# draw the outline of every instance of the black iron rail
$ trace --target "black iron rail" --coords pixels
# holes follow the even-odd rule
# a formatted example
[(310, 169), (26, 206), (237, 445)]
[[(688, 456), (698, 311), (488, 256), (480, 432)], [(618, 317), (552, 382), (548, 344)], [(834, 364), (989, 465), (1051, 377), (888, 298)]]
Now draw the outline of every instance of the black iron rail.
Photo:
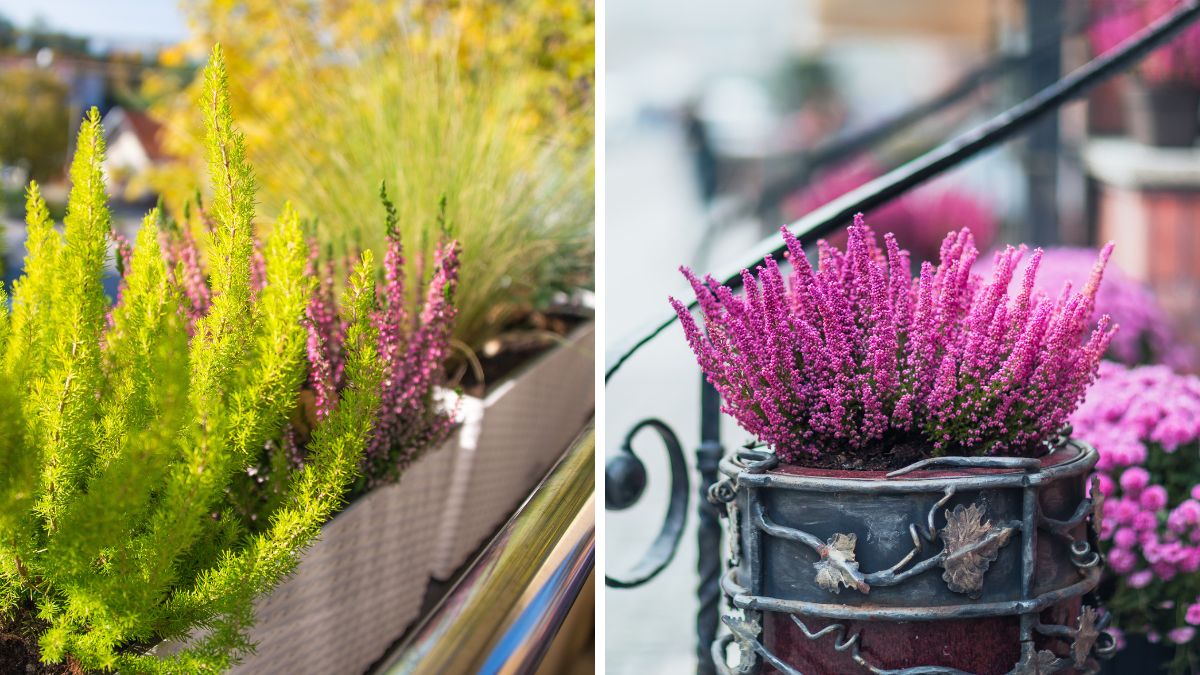
[[(857, 213), (867, 211), (942, 173), (999, 145), (1098, 84), (1130, 67), (1153, 50), (1164, 44), (1200, 16), (1200, 1), (1188, 0), (1150, 24), (1116, 48), (1094, 59), (985, 123), (933, 149), (921, 156), (811, 212), (787, 226), (797, 237), (809, 240), (825, 236), (849, 220)], [(674, 312), (628, 340), (606, 364), (605, 383), (635, 354), (678, 320)], [(717, 277), (725, 284), (735, 288), (741, 285), (740, 271), (769, 255), (778, 256), (786, 249), (777, 237), (770, 237), (757, 245), (741, 264)], [(698, 304), (693, 300), (687, 307), (694, 309)]]

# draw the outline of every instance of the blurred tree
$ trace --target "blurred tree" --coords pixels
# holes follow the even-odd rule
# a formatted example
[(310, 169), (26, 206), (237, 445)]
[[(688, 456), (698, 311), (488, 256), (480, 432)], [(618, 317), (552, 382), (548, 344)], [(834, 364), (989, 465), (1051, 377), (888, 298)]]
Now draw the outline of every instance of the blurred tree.
[(6, 17), (0, 14), (0, 52), (9, 51), (15, 47), (17, 38), (17, 33), (15, 25)]
[(35, 17), (29, 29), (22, 34), (23, 51), (33, 53), (43, 48), (50, 48), (54, 53), (81, 56), (88, 55), (89, 38), (55, 30), (41, 17)]
[(69, 143), (71, 122), (67, 100), (67, 88), (51, 72), (21, 68), (0, 72), (0, 141), (0, 163), (23, 166), (28, 169), (31, 179), (42, 181), (58, 175), (64, 167)]

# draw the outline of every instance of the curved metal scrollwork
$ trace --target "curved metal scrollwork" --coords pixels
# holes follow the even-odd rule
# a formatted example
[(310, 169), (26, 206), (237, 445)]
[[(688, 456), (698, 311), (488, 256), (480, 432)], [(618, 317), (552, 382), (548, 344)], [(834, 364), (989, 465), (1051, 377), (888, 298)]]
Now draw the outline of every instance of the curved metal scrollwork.
[(605, 575), (606, 586), (618, 588), (632, 588), (650, 581), (670, 563), (681, 540), (685, 524), (689, 498), (688, 475), (681, 444), (669, 426), (657, 419), (647, 419), (638, 423), (628, 433), (618, 453), (607, 460), (605, 470), (606, 478), (605, 493), (607, 510), (623, 510), (637, 503), (643, 493), (647, 479), (644, 465), (633, 450), (632, 441), (644, 429), (653, 429), (661, 439), (669, 461), (671, 472), (670, 502), (660, 532), (644, 556), (634, 567), (629, 578), (621, 579)]

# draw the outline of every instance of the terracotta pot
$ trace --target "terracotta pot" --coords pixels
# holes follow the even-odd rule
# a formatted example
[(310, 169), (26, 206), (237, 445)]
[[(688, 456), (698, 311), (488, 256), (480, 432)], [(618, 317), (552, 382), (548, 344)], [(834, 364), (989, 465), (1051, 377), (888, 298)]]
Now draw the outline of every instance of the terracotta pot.
[(1163, 147), (1190, 147), (1195, 141), (1200, 123), (1200, 88), (1191, 83), (1148, 83), (1133, 77), (1124, 88), (1125, 116), (1130, 135), (1142, 144)]
[(732, 641), (769, 668), (788, 673), (854, 673), (913, 668), (921, 672), (962, 672), (982, 675), (1021, 672), (1018, 663), (1041, 669), (1027, 672), (1092, 672), (1115, 646), (1093, 595), (1103, 570), (1095, 531), (1089, 525), (1099, 507), (1085, 496), (1087, 478), (1098, 457), (1094, 449), (1082, 443), (1065, 440), (1046, 458), (938, 458), (892, 473), (835, 471), (777, 466), (773, 454), (752, 451), (725, 458), (721, 465), (722, 478), (710, 493), (714, 501), (728, 506), (730, 534), (730, 566), (721, 583), (733, 612), (723, 619), (733, 632), (713, 648), (719, 669), (725, 669), (725, 646)]

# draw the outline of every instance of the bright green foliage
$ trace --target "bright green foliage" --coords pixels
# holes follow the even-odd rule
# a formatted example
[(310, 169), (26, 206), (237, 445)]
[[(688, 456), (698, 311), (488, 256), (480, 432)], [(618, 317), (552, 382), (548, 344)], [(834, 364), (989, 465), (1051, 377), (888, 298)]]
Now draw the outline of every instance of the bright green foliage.
[[(250, 648), (244, 635), (253, 618), (253, 599), (278, 583), (342, 502), (374, 423), (381, 373), (371, 315), (375, 307), (373, 262), (365, 254), (348, 289), (347, 389), (327, 420), (313, 434), (305, 467), (294, 472), (266, 528), (251, 534), (232, 513), (228, 490), (266, 444), (286, 426), (305, 375), (306, 330), (301, 322), (314, 281), (303, 274), (308, 252), (295, 211), (286, 208), (272, 230), (265, 249), (267, 283), (257, 294), (251, 293), (250, 274), (253, 247), (254, 181), (230, 114), (222, 55), (216, 48), (207, 70), (204, 100), (215, 224), (211, 252), (213, 304), (189, 338), (181, 287), (160, 249), (159, 214), (151, 211), (141, 228), (117, 306), (110, 308), (100, 285), (111, 236), (101, 165), (105, 145), (96, 110), (83, 122), (71, 171), (72, 184), (63, 238), (56, 231), (35, 183), (28, 191), (28, 251), (24, 276), (13, 286), (11, 311), (0, 287), (0, 541), (0, 624), (34, 614), (44, 629), (36, 638), (45, 663), (72, 659), (85, 669), (131, 672), (217, 672)], [(169, 656), (147, 653), (156, 643), (183, 639), (188, 647)]]

